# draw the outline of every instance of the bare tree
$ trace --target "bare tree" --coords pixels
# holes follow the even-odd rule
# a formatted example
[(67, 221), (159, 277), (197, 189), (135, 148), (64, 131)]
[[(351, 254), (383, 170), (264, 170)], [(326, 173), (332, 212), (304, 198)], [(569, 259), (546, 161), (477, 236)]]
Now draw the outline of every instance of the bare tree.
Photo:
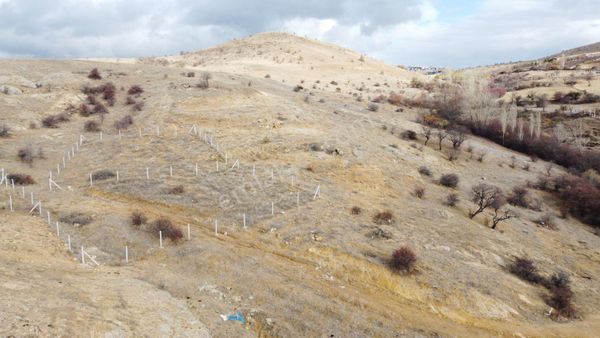
[(490, 185), (484, 183), (480, 183), (472, 187), (471, 191), (472, 195), (471, 201), (477, 205), (477, 209), (475, 211), (469, 212), (469, 216), (471, 219), (486, 209), (491, 207), (499, 209), (505, 203), (505, 199), (500, 189), (496, 186)]
[(463, 128), (458, 128), (452, 130), (448, 133), (450, 141), (452, 142), (453, 149), (459, 149), (464, 141), (466, 140), (466, 134)]
[(448, 135), (446, 131), (441, 129), (436, 132), (436, 136), (438, 141), (439, 150), (442, 150), (442, 143), (445, 138), (447, 138)]
[(492, 229), (496, 229), (497, 225), (501, 222), (509, 219), (517, 217), (517, 214), (512, 211), (513, 210), (508, 209), (500, 211), (501, 207), (502, 209), (503, 203), (493, 203), (495, 204), (491, 206), (494, 210), (494, 214), (492, 218)]
[(425, 140), (424, 145), (426, 146), (431, 137), (433, 132), (433, 128), (429, 126), (422, 126), (422, 133), (425, 138)]

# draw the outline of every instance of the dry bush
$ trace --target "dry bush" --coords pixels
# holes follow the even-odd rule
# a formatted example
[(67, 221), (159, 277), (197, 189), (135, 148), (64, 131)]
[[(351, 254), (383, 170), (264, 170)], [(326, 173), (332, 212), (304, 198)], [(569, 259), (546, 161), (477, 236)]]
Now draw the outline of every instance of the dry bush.
[(543, 283), (546, 288), (551, 292), (551, 296), (547, 300), (547, 304), (553, 307), (558, 312), (552, 317), (555, 318), (561, 317), (572, 318), (577, 317), (577, 313), (572, 303), (573, 297), (573, 293), (571, 289), (569, 276), (563, 272), (553, 274), (550, 278), (545, 279)]
[(69, 121), (69, 117), (67, 113), (59, 113), (61, 114), (52, 115), (48, 116), (43, 119), (42, 120), (42, 125), (47, 128), (58, 128), (58, 124), (60, 123)]
[(415, 197), (419, 198), (420, 199), (424, 198), (425, 194), (425, 188), (421, 187), (417, 187), (416, 189), (415, 187), (414, 193)]
[(375, 215), (373, 219), (375, 223), (380, 225), (385, 224), (390, 224), (393, 222), (394, 218), (392, 212), (388, 210), (380, 212), (379, 212)]
[(406, 130), (402, 132), (401, 132), (400, 136), (402, 139), (409, 140), (416, 140), (417, 138), (417, 134), (415, 131), (411, 130)]
[(202, 89), (208, 89), (210, 86), (209, 81), (212, 77), (209, 73), (205, 72), (201, 74), (200, 80), (197, 84), (196, 87)]
[(132, 111), (137, 112), (142, 111), (144, 106), (145, 105), (143, 101), (139, 101), (141, 102), (137, 102), (132, 105)]
[(100, 170), (93, 173), (92, 174), (92, 179), (95, 181), (110, 179), (111, 178), (116, 177), (116, 174), (113, 172), (109, 170)]
[(128, 115), (119, 120), (114, 122), (115, 129), (120, 130), (126, 130), (130, 126), (133, 124), (133, 119), (131, 115)]
[(428, 166), (423, 165), (419, 167), (418, 172), (421, 174), (429, 177), (432, 176), (432, 173)]
[(547, 213), (543, 215), (538, 219), (535, 222), (539, 225), (546, 228), (553, 230), (557, 230), (558, 228), (556, 224), (555, 223), (554, 217), (551, 213)]
[(98, 69), (97, 68), (93, 68), (90, 72), (87, 77), (90, 79), (97, 80), (101, 80), (102, 78)]
[(0, 125), (0, 138), (6, 138), (10, 136), (11, 132), (9, 127), (5, 125)]
[(179, 194), (183, 194), (185, 191), (185, 189), (183, 185), (178, 185), (174, 187), (169, 189), (168, 192), (170, 194), (174, 194), (178, 195)]
[(573, 215), (579, 218), (583, 221), (596, 227), (600, 227), (600, 189), (597, 187), (588, 179), (571, 175), (565, 175), (555, 179), (555, 188), (558, 192), (558, 196), (561, 201), (561, 207)]
[(147, 223), (147, 218), (143, 213), (138, 211), (134, 211), (131, 215), (130, 218), (131, 224), (136, 226), (140, 226)]
[(173, 224), (169, 219), (164, 218), (160, 218), (154, 221), (154, 230), (156, 235), (159, 236), (159, 231), (162, 232), (163, 237), (168, 238), (175, 242), (183, 238), (183, 234), (181, 230), (175, 226)]
[(8, 181), (13, 183), (16, 185), (31, 185), (36, 183), (32, 176), (24, 174), (8, 174), (7, 177)]
[(85, 117), (89, 117), (89, 116), (94, 114), (94, 111), (93, 106), (90, 106), (84, 103), (82, 103), (77, 110), (80, 116)]
[(369, 111), (376, 112), (378, 111), (379, 107), (376, 103), (370, 103), (367, 108)]
[(300, 85), (296, 85), (293, 89), (294, 92), (298, 92), (302, 90), (304, 88)]
[(127, 96), (125, 104), (128, 105), (132, 105), (136, 103), (136, 100), (131, 96)]
[(389, 265), (392, 270), (397, 273), (402, 272), (409, 272), (413, 269), (415, 262), (416, 264), (417, 259), (416, 255), (413, 250), (405, 246), (400, 247), (400, 248), (393, 252), (392, 256), (389, 262)]
[(404, 97), (401, 95), (396, 94), (392, 92), (391, 94), (390, 92), (388, 99), (387, 98), (388, 103), (394, 105), (399, 106), (403, 104), (404, 102)]
[(101, 131), (100, 124), (98, 121), (93, 120), (89, 120), (84, 123), (84, 130), (87, 132), (99, 132)]
[(454, 129), (453, 129), (448, 132), (449, 138), (452, 144), (453, 148), (454, 149), (459, 149), (463, 143), (466, 139), (466, 133), (464, 129), (465, 128), (456, 128)]
[(452, 162), (456, 161), (459, 157), (459, 151), (455, 149), (452, 149), (447, 151), (447, 157), (448, 161)]
[(537, 284), (543, 281), (542, 277), (539, 273), (533, 261), (527, 258), (522, 257), (518, 257), (509, 267), (509, 271), (521, 279), (527, 281), (531, 283)]
[(362, 209), (361, 208), (357, 206), (353, 206), (351, 209), (351, 214), (354, 215), (358, 215), (362, 213)]
[(454, 193), (449, 193), (446, 197), (445, 203), (447, 206), (454, 207), (459, 201), (459, 199), (458, 194)]
[(144, 92), (143, 88), (141, 86), (137, 85), (133, 85), (127, 90), (128, 95), (138, 96)]
[(439, 184), (451, 188), (456, 188), (459, 182), (459, 177), (455, 174), (445, 174), (441, 176), (439, 180)]
[(512, 190), (512, 194), (507, 198), (507, 202), (512, 205), (524, 208), (528, 208), (530, 205), (528, 198), (528, 191), (526, 188), (522, 187), (514, 187)]
[(34, 153), (33, 149), (29, 146), (28, 146), (18, 150), (17, 155), (20, 161), (26, 163), (30, 164), (33, 162), (34, 158)]
[(73, 213), (61, 216), (59, 220), (64, 223), (74, 225), (86, 225), (92, 222), (93, 218), (89, 215), (83, 213), (77, 212)]

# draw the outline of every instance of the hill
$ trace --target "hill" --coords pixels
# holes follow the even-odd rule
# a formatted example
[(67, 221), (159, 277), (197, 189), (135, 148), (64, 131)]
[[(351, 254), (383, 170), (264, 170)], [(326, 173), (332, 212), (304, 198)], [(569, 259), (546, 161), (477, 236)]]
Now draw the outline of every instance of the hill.
[[(161, 328), (166, 336), (266, 337), (315, 336), (521, 336), (532, 337), (565, 336), (593, 337), (599, 330), (597, 278), (600, 274), (600, 239), (589, 226), (572, 217), (561, 218), (558, 202), (550, 192), (528, 189), (533, 208), (512, 207), (520, 216), (501, 222), (495, 230), (489, 226), (494, 214), (490, 209), (472, 218), (471, 187), (483, 182), (500, 187), (508, 195), (542, 176), (557, 177), (568, 170), (509, 150), (484, 139), (470, 135), (458, 152), (447, 138), (426, 140), (416, 120), (429, 110), (375, 99), (393, 91), (407, 95), (427, 92), (408, 83), (419, 75), (376, 62), (341, 48), (287, 35), (265, 34), (193, 54), (133, 63), (61, 60), (0, 60), (2, 84), (18, 90), (0, 96), (0, 124), (9, 130), (0, 141), (0, 161), (7, 174), (29, 175), (35, 183), (24, 186), (1, 185), (0, 247), (2, 298), (2, 334), (19, 336), (28, 334), (49, 335), (74, 332), (79, 335), (143, 335)], [(517, 257), (529, 257), (545, 278), (561, 271), (569, 275), (579, 318), (560, 321), (550, 319), (547, 289), (517, 278), (509, 269)], [(404, 245), (414, 251), (417, 261), (409, 273), (390, 270), (391, 253)], [(443, 174), (457, 174), (458, 182), (454, 188), (440, 183)], [(552, 230), (538, 221), (548, 214), (554, 223)], [(101, 81), (87, 77), (97, 67)], [(241, 313), (244, 322), (223, 319)], [(346, 83), (346, 89), (337, 90), (332, 82)], [(458, 200), (453, 207), (447, 201), (453, 193)], [(90, 255), (80, 264), (81, 248)], [(316, 85), (298, 87), (303, 79)], [(282, 62), (279, 55), (287, 55), (293, 62)], [(290, 43), (290, 53), (278, 48)]]

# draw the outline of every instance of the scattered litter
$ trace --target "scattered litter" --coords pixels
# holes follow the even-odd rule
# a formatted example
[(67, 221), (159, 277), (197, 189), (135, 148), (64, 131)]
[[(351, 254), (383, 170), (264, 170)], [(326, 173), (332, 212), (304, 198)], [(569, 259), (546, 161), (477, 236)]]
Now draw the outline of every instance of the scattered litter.
[(225, 321), (238, 321), (242, 323), (242, 324), (246, 324), (246, 321), (244, 315), (240, 312), (238, 312), (234, 314), (224, 315), (220, 315), (221, 318)]

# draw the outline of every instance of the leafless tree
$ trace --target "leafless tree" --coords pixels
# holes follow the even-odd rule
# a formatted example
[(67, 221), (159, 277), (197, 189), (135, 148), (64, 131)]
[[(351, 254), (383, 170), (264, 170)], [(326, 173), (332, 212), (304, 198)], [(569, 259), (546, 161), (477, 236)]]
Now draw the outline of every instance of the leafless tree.
[(500, 209), (500, 207), (506, 203), (503, 195), (500, 189), (496, 186), (490, 185), (484, 183), (480, 183), (472, 187), (471, 193), (472, 195), (471, 201), (477, 205), (477, 209), (475, 211), (469, 212), (469, 216), (471, 219), (488, 208), (492, 207), (495, 209)]
[(459, 129), (454, 129), (449, 132), (449, 138), (452, 143), (453, 149), (459, 149), (464, 141), (466, 140), (466, 135), (465, 131), (461, 128), (457, 128)]
[(441, 129), (436, 132), (436, 136), (438, 141), (439, 150), (442, 150), (442, 144), (443, 140), (447, 138), (448, 134), (445, 130), (444, 130)]
[(431, 137), (433, 132), (433, 128), (429, 126), (422, 126), (422, 133), (425, 138), (425, 140), (424, 145), (426, 146)]

